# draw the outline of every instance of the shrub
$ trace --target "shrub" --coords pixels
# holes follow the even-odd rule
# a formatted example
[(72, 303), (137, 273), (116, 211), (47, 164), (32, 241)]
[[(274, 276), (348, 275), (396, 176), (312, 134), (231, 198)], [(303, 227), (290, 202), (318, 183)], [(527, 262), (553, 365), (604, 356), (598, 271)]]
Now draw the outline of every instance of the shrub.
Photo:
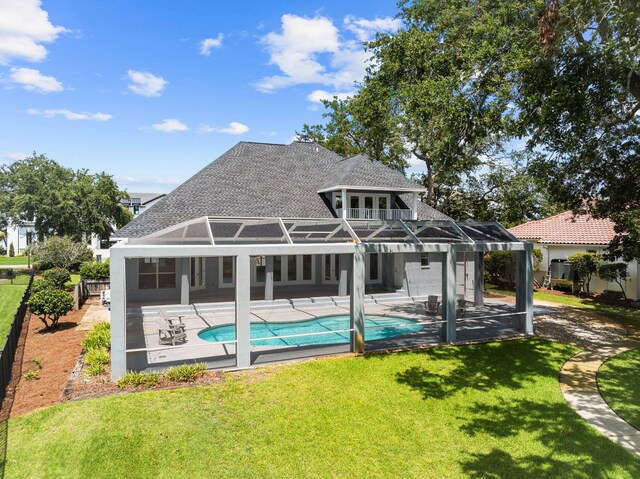
[(82, 342), (83, 348), (88, 351), (94, 349), (110, 349), (110, 342), (111, 338), (110, 333), (110, 323), (106, 322), (98, 322), (88, 333)]
[(93, 254), (89, 246), (81, 242), (75, 242), (67, 237), (59, 237), (53, 236), (42, 242), (33, 243), (29, 247), (34, 260), (40, 263), (43, 268), (58, 267), (69, 270), (77, 268), (82, 262), (89, 261), (93, 258)]
[(540, 264), (542, 263), (543, 259), (543, 254), (541, 249), (539, 248), (533, 248), (533, 264), (534, 272), (540, 271), (539, 270)]
[(108, 350), (104, 348), (95, 348), (87, 350), (85, 357), (85, 362), (88, 366), (97, 365), (103, 365), (109, 364), (110, 360), (110, 356)]
[(158, 384), (161, 380), (161, 375), (153, 373), (130, 371), (120, 378), (117, 382), (118, 387), (122, 388), (128, 386), (142, 386), (149, 387)]
[(172, 367), (167, 370), (165, 374), (167, 378), (173, 381), (186, 382), (192, 381), (205, 374), (207, 367), (206, 363), (197, 363), (193, 364), (186, 364)]
[(629, 273), (627, 269), (627, 264), (623, 263), (611, 263), (609, 264), (602, 264), (598, 269), (598, 276), (605, 281), (617, 283), (620, 287), (625, 301), (627, 298), (624, 283), (629, 277)]
[(38, 370), (28, 370), (24, 377), (27, 381), (36, 380), (40, 378), (40, 371)]
[(583, 280), (586, 293), (590, 293), (589, 285), (593, 274), (597, 273), (601, 260), (600, 256), (595, 253), (579, 252), (568, 256), (568, 260), (572, 263), (572, 270)]
[(40, 369), (44, 368), (43, 367), (43, 364), (41, 359), (39, 358), (35, 358), (31, 361)]
[(27, 303), (31, 312), (39, 316), (39, 318), (44, 324), (47, 330), (52, 330), (56, 328), (60, 318), (68, 313), (73, 307), (73, 297), (68, 293), (58, 289), (50, 288), (46, 288), (32, 295)]
[(59, 289), (64, 289), (66, 283), (71, 280), (71, 276), (68, 270), (61, 268), (53, 268), (47, 270), (42, 274), (43, 278), (51, 283)]
[(14, 244), (11, 242), (9, 246), (9, 257), (14, 257), (15, 255), (15, 251)]
[(84, 262), (80, 267), (80, 273), (81, 279), (109, 279), (110, 275), (110, 268), (108, 263), (88, 262)]
[(485, 255), (485, 270), (489, 273), (492, 283), (498, 284), (502, 281), (506, 281), (509, 286), (515, 286), (515, 267), (515, 252), (511, 251), (493, 251)]
[(38, 278), (33, 281), (31, 288), (31, 293), (32, 295), (46, 289), (57, 289), (55, 285), (50, 281), (44, 278)]
[(86, 369), (86, 373), (90, 376), (96, 376), (101, 374), (105, 372), (105, 365), (99, 364), (95, 364), (91, 365), (88, 365)]

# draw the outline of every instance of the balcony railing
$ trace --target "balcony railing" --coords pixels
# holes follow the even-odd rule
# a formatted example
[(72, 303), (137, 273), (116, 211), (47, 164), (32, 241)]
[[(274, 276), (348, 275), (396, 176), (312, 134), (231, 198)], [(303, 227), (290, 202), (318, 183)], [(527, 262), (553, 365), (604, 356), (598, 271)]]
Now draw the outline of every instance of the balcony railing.
[[(392, 220), (413, 220), (413, 209), (392, 209), (384, 210), (360, 208), (349, 208), (345, 210), (347, 219), (369, 219)], [(343, 213), (342, 208), (337, 210), (338, 217), (342, 217)]]

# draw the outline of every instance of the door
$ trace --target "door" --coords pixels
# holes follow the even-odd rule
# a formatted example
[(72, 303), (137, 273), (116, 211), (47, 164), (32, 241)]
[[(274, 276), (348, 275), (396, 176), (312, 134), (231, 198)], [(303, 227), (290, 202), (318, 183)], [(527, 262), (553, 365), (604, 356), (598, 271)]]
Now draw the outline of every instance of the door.
[(340, 255), (330, 254), (332, 255), (324, 255), (323, 260), (323, 283), (328, 284), (336, 284), (339, 282), (340, 270)]
[(200, 290), (205, 288), (205, 257), (191, 257), (190, 260), (190, 290)]
[(366, 283), (381, 283), (381, 254), (376, 253), (365, 254)]

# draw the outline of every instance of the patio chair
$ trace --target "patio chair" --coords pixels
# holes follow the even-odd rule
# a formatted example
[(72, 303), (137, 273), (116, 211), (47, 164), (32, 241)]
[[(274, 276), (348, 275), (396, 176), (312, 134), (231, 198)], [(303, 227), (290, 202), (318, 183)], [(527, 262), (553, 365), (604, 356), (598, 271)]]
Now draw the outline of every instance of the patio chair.
[(178, 325), (172, 326), (169, 321), (161, 317), (160, 316), (157, 320), (159, 339), (159, 344), (170, 344), (174, 345), (178, 342), (187, 342), (186, 336), (187, 337), (184, 327)]
[(100, 291), (100, 301), (101, 305), (105, 306), (106, 305), (110, 311), (110, 300), (111, 302), (110, 295), (110, 289), (104, 289)]
[(171, 317), (166, 310), (159, 310), (158, 312), (161, 318), (166, 321), (169, 326), (176, 328), (182, 331), (182, 332), (186, 332), (186, 325), (183, 320), (184, 316)]
[(461, 318), (465, 316), (466, 302), (464, 298), (460, 299), (460, 298), (457, 299), (456, 308), (456, 316), (457, 318)]
[(428, 298), (427, 302), (425, 302), (425, 306), (426, 314), (434, 316), (438, 314), (439, 312), (440, 303), (438, 299), (438, 296), (434, 295), (429, 295)]

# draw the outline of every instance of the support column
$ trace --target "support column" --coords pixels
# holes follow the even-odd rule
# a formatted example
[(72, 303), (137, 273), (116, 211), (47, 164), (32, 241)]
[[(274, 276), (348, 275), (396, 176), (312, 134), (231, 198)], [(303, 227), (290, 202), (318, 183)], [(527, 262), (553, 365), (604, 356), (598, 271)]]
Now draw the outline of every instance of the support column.
[[(126, 374), (127, 369), (126, 346), (126, 266), (124, 252), (116, 249), (111, 250), (110, 269), (110, 281), (111, 301), (110, 305), (111, 327), (111, 380), (115, 381)], [(135, 321), (142, 321), (142, 319), (135, 319)]]
[(482, 306), (484, 303), (484, 252), (476, 252), (474, 260), (474, 306)]
[(456, 339), (456, 273), (457, 251), (450, 249), (443, 254), (442, 275), (442, 320), (444, 321), (442, 325), (442, 340), (450, 344), (455, 343)]
[(412, 216), (412, 220), (417, 220), (417, 216), (418, 198), (418, 193), (414, 192), (413, 195), (413, 205)]
[(347, 202), (347, 192), (346, 188), (341, 190), (342, 200), (342, 218), (345, 219), (348, 217), (347, 212), (348, 203)]
[(190, 304), (190, 280), (189, 282), (190, 274), (190, 258), (181, 258), (181, 300), (180, 305), (186, 305)]
[(350, 258), (348, 254), (339, 254), (340, 262), (339, 281), (338, 296), (347, 296), (348, 278), (348, 274), (349, 262)]
[(239, 368), (247, 368), (251, 365), (250, 342), (250, 259), (249, 255), (236, 256), (236, 273), (235, 296), (236, 328), (236, 337), (237, 341), (236, 346), (236, 366)]
[(526, 242), (524, 251), (518, 251), (516, 254), (516, 312), (525, 314), (518, 314), (516, 323), (521, 332), (528, 334), (533, 334), (533, 245)]
[(353, 256), (351, 272), (350, 315), (350, 326), (353, 330), (351, 336), (352, 352), (359, 353), (363, 353), (365, 349), (365, 334), (364, 325), (365, 309), (364, 305), (365, 293), (365, 258), (364, 251), (357, 249)]
[(274, 256), (266, 256), (265, 271), (265, 295), (264, 299), (267, 301), (272, 301), (273, 299), (274, 277), (273, 272), (274, 260)]

